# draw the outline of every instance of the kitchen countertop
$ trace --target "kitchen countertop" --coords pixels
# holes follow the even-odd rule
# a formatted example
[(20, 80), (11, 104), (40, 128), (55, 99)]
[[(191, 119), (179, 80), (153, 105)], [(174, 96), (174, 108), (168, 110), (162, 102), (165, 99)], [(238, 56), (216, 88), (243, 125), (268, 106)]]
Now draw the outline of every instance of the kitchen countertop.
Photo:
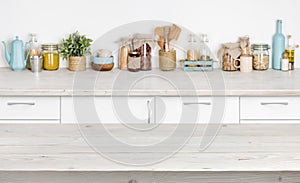
[(300, 96), (300, 69), (287, 72), (275, 71), (270, 69), (266, 71), (255, 71), (250, 73), (232, 72), (225, 72), (217, 69), (212, 72), (185, 72), (180, 69), (173, 71), (161, 71), (157, 68), (150, 71), (131, 72), (115, 69), (109, 72), (99, 72), (89, 69), (83, 72), (72, 72), (65, 69), (60, 69), (57, 71), (43, 71), (37, 76), (27, 70), (20, 72), (14, 72), (7, 68), (0, 68), (0, 96), (70, 96), (74, 95), (91, 96), (125, 96), (129, 95), (134, 96), (187, 96), (191, 95), (206, 96), (220, 96), (224, 95), (229, 96)]

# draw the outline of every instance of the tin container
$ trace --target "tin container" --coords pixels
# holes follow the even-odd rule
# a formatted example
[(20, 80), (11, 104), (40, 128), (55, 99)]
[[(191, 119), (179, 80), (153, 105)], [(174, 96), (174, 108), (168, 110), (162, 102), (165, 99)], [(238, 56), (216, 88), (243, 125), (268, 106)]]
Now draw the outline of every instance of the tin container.
[(31, 56), (30, 59), (30, 64), (31, 70), (33, 73), (37, 73), (42, 71), (43, 65), (43, 58), (40, 56)]

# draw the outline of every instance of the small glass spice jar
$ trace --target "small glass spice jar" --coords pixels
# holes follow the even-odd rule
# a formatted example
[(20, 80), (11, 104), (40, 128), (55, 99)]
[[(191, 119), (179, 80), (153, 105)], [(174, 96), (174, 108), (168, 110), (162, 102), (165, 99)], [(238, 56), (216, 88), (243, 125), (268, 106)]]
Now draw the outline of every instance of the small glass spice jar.
[(256, 70), (267, 70), (269, 67), (269, 52), (270, 46), (267, 44), (253, 44), (252, 46), (253, 64), (253, 68)]
[(128, 60), (127, 69), (132, 72), (136, 72), (140, 70), (140, 65), (141, 67), (140, 61), (141, 63), (140, 59), (141, 60), (140, 56), (140, 52), (136, 51), (130, 51), (128, 54)]
[(43, 60), (44, 64), (43, 65), (45, 70), (57, 70), (59, 67), (59, 58), (58, 45), (56, 44), (43, 44), (42, 47), (42, 52)]

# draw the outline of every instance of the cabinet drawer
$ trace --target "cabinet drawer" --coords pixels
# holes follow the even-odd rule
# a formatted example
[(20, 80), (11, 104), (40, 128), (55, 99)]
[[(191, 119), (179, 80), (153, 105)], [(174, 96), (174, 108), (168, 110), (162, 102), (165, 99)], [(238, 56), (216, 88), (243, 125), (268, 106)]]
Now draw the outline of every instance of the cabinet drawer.
[[(62, 123), (74, 123), (78, 122), (77, 115), (83, 116), (84, 120), (79, 122), (84, 123), (99, 123), (99, 121), (102, 123), (149, 123), (147, 122), (154, 123), (154, 97), (114, 97), (113, 99), (110, 97), (77, 97), (74, 99), (71, 97), (62, 97)], [(91, 110), (94, 109), (98, 118), (96, 120), (88, 117), (90, 116), (89, 111), (93, 111)], [(86, 103), (87, 106), (82, 110), (79, 108), (83, 106), (74, 107), (74, 103), (80, 104), (81, 103)], [(76, 115), (76, 111), (81, 114)], [(91, 100), (94, 103), (90, 103)], [(93, 104), (95, 106), (89, 106)]]
[[(221, 123), (239, 123), (239, 101), (238, 97), (214, 97), (197, 97), (199, 98), (191, 97), (186, 97), (182, 98), (178, 97), (158, 97), (156, 105), (156, 122), (159, 123)], [(220, 114), (222, 116), (216, 116)]]
[(60, 118), (60, 98), (58, 97), (0, 97), (0, 120), (59, 120)]
[(283, 119), (291, 120), (300, 119), (300, 114), (299, 110), (300, 104), (300, 97), (241, 97), (240, 101), (240, 105), (241, 119), (248, 120), (254, 119), (273, 120), (279, 120)]

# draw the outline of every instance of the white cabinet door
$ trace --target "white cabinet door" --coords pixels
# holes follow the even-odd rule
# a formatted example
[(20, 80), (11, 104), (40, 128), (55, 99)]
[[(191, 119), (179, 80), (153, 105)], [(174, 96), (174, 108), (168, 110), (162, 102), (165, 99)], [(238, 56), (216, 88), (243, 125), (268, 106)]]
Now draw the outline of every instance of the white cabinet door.
[(241, 97), (240, 102), (241, 121), (242, 120), (273, 120), (273, 122), (277, 121), (278, 122), (286, 120), (300, 120), (300, 114), (299, 110), (300, 106), (300, 97)]
[(159, 123), (196, 123), (239, 123), (239, 97), (181, 97), (156, 97), (156, 122)]
[(60, 117), (60, 97), (0, 97), (0, 123), (21, 123), (19, 122), (27, 123), (46, 122), (53, 123), (51, 122), (59, 123)]
[(100, 123), (98, 122), (105, 123), (154, 123), (154, 97), (113, 97), (115, 98), (107, 97), (62, 97), (62, 120), (61, 118), (62, 123)]

